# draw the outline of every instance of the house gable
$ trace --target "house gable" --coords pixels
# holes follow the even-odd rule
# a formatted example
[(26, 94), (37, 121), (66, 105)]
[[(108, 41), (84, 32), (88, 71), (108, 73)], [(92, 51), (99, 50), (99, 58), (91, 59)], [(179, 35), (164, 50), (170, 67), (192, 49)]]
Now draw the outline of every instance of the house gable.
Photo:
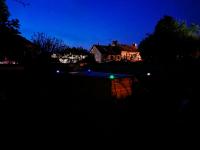
[(101, 63), (102, 61), (102, 54), (96, 46), (93, 46), (90, 53), (93, 54), (96, 62)]

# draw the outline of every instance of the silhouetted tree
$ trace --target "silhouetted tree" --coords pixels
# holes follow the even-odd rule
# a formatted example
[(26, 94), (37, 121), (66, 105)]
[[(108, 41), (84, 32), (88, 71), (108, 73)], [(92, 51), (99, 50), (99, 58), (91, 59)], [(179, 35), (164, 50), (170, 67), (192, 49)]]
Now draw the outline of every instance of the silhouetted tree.
[(200, 36), (200, 26), (198, 24), (192, 23), (190, 27), (189, 26), (189, 31), (192, 36), (196, 36), (196, 37)]
[(49, 62), (51, 57), (50, 57), (52, 53), (55, 53), (60, 51), (64, 51), (67, 47), (63, 41), (54, 37), (51, 37), (44, 33), (36, 33), (32, 36), (32, 40), (33, 44), (35, 44), (37, 48), (37, 55), (40, 63), (45, 62), (45, 63)]
[(89, 52), (85, 49), (81, 47), (66, 47), (64, 51), (61, 52), (66, 54), (67, 53), (77, 54), (80, 55), (85, 55), (83, 54), (88, 55)]
[(19, 34), (19, 20), (17, 19), (11, 19), (11, 20), (9, 19), (10, 15), (8, 8), (6, 4), (6, 1), (4, 0), (0, 0), (0, 32), (1, 34), (4, 33), (8, 34), (8, 32), (14, 34)]
[(15, 1), (20, 4), (24, 6), (25, 7), (30, 5), (30, 3), (25, 0), (12, 0)]
[(65, 50), (66, 46), (67, 47), (62, 40), (58, 39), (54, 37), (51, 37), (44, 33), (35, 33), (32, 37), (32, 42), (37, 46), (41, 53), (43, 52), (47, 52), (51, 53)]
[(16, 60), (18, 60), (21, 56), (19, 55), (23, 55), (23, 52), (17, 52), (17, 45), (16, 39), (18, 39), (17, 35), (18, 36), (20, 34), (19, 29), (19, 20), (17, 19), (9, 19), (10, 15), (7, 5), (5, 0), (0, 0), (0, 59), (4, 59), (5, 57), (9, 59)]
[(1, 23), (3, 23), (7, 22), (10, 15), (8, 9), (7, 4), (6, 6), (5, 0), (0, 0), (0, 19)]
[(166, 63), (173, 63), (177, 61), (181, 61), (190, 57), (193, 52), (193, 51), (200, 50), (199, 43), (200, 36), (199, 35), (199, 30), (198, 26), (191, 25), (190, 27), (187, 27), (186, 23), (182, 22), (180, 23), (174, 19), (175, 18), (168, 16), (166, 16), (160, 20), (157, 24), (155, 28), (154, 33), (151, 34), (147, 37), (140, 43), (139, 48), (141, 51), (142, 56), (144, 60), (149, 62)]
[(200, 43), (199, 27), (193, 24), (188, 27), (185, 22), (177, 22), (174, 18), (169, 16), (165, 16), (158, 22), (153, 33), (149, 35), (140, 43), (139, 48), (144, 61), (151, 65), (147, 65), (148, 69), (154, 71), (152, 78), (144, 81), (144, 84), (146, 84), (153, 98), (151, 98), (165, 103), (166, 108), (169, 109), (174, 103), (178, 103), (188, 100), (195, 104), (194, 100), (197, 100), (199, 105), (198, 87), (197, 85), (199, 82), (199, 69)]

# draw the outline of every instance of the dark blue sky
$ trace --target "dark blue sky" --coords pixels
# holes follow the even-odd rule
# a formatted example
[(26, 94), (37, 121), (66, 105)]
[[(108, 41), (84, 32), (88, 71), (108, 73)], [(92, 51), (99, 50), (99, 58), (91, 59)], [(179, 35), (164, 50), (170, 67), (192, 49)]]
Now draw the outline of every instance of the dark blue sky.
[(185, 20), (189, 23), (194, 22), (200, 24), (200, 0), (23, 0), (31, 4), (29, 6), (25, 7), (15, 2), (15, 0), (7, 0), (8, 5), (13, 19), (17, 17), (20, 21), (22, 35), (29, 39), (34, 32), (44, 32), (52, 36), (54, 36), (65, 41), (69, 46), (82, 46), (89, 49), (94, 43), (107, 44), (116, 39), (121, 42), (129, 44), (133, 42), (139, 43), (144, 38), (146, 34), (152, 32), (157, 22), (162, 16), (167, 15), (173, 16), (179, 20)]

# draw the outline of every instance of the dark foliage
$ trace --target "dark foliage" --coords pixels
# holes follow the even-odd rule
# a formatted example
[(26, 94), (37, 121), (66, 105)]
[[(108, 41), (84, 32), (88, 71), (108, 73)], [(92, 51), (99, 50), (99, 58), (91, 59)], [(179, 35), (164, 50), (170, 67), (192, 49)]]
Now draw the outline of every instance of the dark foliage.
[(62, 51), (67, 47), (62, 40), (58, 39), (54, 37), (51, 37), (44, 33), (35, 33), (32, 37), (32, 42), (38, 47), (39, 53), (47, 52), (51, 53), (55, 52)]
[(3, 34), (3, 33), (6, 34), (10, 33), (11, 34), (19, 34), (19, 20), (17, 19), (9, 19), (10, 15), (8, 8), (6, 4), (5, 0), (0, 0), (0, 33)]
[(19, 61), (20, 58), (18, 57), (23, 57), (23, 52), (21, 51), (17, 51), (17, 49), (23, 49), (20, 45), (19, 40), (21, 39), (18, 35), (20, 34), (19, 29), (19, 20), (17, 19), (9, 19), (10, 15), (7, 5), (5, 0), (0, 0), (0, 58), (3, 59), (6, 57), (6, 58)]
[(199, 26), (194, 24), (193, 24), (189, 27), (188, 28), (184, 22), (180, 23), (176, 21), (173, 17), (167, 16), (166, 16), (160, 20), (156, 25), (154, 33), (151, 34), (142, 41), (139, 46), (143, 59), (148, 62), (165, 63), (173, 63), (179, 61), (185, 61), (189, 59), (193, 59), (195, 57), (200, 57), (195, 54), (200, 50), (200, 41)]

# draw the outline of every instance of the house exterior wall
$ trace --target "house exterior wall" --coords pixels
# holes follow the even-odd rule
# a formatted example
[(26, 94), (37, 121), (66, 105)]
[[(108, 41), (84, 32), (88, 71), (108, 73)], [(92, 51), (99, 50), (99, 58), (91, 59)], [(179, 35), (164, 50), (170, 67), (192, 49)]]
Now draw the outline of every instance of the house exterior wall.
[(108, 55), (107, 57), (107, 61), (121, 61), (121, 55)]
[(140, 54), (140, 52), (134, 52), (122, 51), (121, 54), (121, 56), (123, 60), (127, 60), (133, 62), (141, 61), (142, 60)]
[(93, 47), (91, 51), (92, 54), (94, 55), (95, 59), (96, 62), (101, 63), (103, 58), (102, 59), (102, 55), (96, 47)]

